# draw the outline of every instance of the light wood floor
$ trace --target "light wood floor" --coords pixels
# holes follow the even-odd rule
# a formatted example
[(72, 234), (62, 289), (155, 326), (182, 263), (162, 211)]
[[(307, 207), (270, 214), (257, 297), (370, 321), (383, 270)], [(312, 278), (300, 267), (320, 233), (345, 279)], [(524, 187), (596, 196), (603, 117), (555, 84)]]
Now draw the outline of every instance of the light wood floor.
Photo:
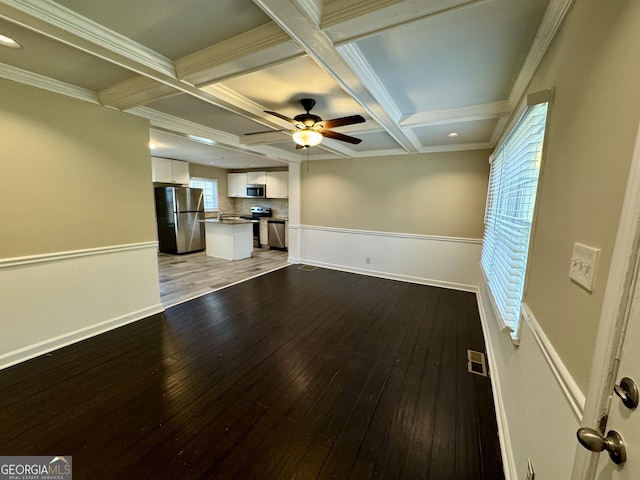
[(204, 251), (180, 255), (158, 253), (161, 302), (165, 308), (205, 294), (229, 285), (287, 265), (288, 252), (263, 248), (255, 248), (251, 258), (233, 261), (220, 259), (207, 256)]

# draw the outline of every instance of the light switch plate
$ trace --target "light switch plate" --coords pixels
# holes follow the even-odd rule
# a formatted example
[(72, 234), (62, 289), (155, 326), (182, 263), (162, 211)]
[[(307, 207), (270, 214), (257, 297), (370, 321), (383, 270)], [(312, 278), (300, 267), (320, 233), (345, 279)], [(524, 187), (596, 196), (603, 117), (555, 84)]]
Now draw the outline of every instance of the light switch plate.
[(579, 243), (574, 243), (570, 264), (569, 277), (590, 292), (593, 292), (593, 286), (599, 258), (600, 249), (592, 247)]

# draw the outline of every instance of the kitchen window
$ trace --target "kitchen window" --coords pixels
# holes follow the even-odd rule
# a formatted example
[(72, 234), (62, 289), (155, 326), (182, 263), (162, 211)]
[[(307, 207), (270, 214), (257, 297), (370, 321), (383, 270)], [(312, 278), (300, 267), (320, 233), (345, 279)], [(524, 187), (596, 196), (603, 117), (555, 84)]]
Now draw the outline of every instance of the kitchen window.
[[(485, 216), (485, 230), (481, 258), (481, 264), (494, 309), (501, 327), (517, 342), (519, 338), (520, 311), (524, 286), (528, 252), (541, 162), (549, 98), (552, 90), (530, 96), (529, 104), (491, 157), (491, 164)], [(543, 99), (540, 103), (534, 102)]]
[(191, 177), (189, 184), (190, 188), (201, 188), (204, 192), (204, 201), (205, 211), (218, 211), (218, 181), (214, 179)]

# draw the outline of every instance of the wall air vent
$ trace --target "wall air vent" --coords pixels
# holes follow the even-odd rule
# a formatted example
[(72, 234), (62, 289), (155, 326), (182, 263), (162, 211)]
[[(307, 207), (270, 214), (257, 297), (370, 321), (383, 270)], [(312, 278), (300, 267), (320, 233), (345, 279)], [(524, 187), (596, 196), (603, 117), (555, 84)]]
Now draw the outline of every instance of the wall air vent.
[(486, 377), (488, 376), (486, 364), (486, 357), (484, 353), (467, 349), (467, 353), (468, 363), (468, 372), (471, 373)]

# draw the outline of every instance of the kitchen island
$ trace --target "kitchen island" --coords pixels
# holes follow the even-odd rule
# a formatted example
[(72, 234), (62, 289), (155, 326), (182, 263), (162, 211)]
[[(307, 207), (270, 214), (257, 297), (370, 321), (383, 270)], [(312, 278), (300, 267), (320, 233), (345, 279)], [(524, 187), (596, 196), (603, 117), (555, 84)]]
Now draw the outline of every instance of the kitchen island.
[(222, 219), (206, 219), (201, 221), (205, 227), (206, 255), (229, 260), (237, 260), (251, 257), (253, 249), (253, 221), (244, 219), (234, 218), (224, 218)]

